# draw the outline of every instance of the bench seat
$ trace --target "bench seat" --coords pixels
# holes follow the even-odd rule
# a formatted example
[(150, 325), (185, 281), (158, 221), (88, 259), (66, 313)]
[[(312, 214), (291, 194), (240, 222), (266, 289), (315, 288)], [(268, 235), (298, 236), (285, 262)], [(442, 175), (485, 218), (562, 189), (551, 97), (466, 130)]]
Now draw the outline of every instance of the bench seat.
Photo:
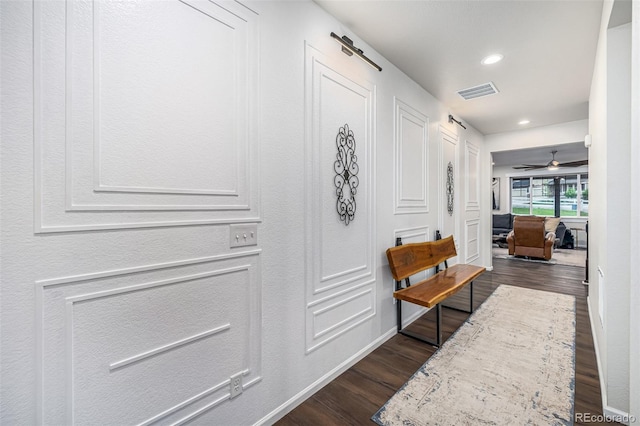
[(457, 292), (485, 271), (484, 267), (467, 264), (455, 264), (441, 271), (425, 280), (394, 292), (394, 298), (430, 308), (436, 305)]
[[(397, 328), (399, 333), (439, 347), (442, 341), (441, 324), (441, 302), (456, 293), (468, 284), (470, 288), (469, 295), (469, 310), (464, 310), (452, 307), (447, 308), (469, 313), (473, 312), (473, 280), (487, 270), (483, 267), (467, 264), (456, 264), (449, 267), (447, 261), (457, 255), (452, 235), (441, 240), (439, 232), (436, 232), (436, 241), (402, 245), (401, 238), (397, 238), (395, 247), (389, 248), (386, 252), (390, 270), (393, 277), (396, 281), (396, 288), (393, 296), (397, 301), (396, 306)], [(402, 300), (428, 308), (436, 307), (436, 340), (432, 341), (404, 330), (402, 326)], [(414, 285), (410, 285), (410, 277), (426, 269), (435, 268), (434, 275)], [(444, 262), (446, 269), (439, 271), (439, 265)], [(402, 280), (406, 281), (406, 286), (402, 288)]]

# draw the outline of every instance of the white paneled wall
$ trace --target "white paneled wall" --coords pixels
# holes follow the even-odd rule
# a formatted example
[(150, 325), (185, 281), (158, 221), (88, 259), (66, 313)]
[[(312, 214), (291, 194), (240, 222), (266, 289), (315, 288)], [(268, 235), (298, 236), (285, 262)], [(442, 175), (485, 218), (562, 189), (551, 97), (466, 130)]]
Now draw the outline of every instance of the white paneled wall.
[(478, 211), (480, 207), (479, 195), (480, 191), (480, 184), (479, 173), (480, 169), (479, 152), (479, 147), (468, 141), (465, 142), (465, 168), (464, 172), (465, 184), (465, 211)]
[(70, 2), (34, 2), (34, 95), (35, 183), (36, 229), (40, 232), (60, 232), (258, 220), (258, 141), (255, 129), (258, 37), (256, 13), (237, 4), (225, 1), (222, 6), (212, 2), (147, 2), (69, 1)]
[(375, 148), (373, 120), (375, 116), (375, 86), (359, 75), (344, 69), (339, 64), (310, 45), (306, 45), (305, 94), (306, 102), (306, 179), (305, 184), (307, 225), (305, 235), (309, 251), (306, 256), (307, 298), (307, 352), (312, 351), (374, 316), (376, 312), (374, 243), (376, 230), (374, 204), (375, 185), (372, 172)]
[(429, 122), (428, 117), (395, 97), (395, 115), (394, 119), (395, 133), (395, 210), (396, 214), (415, 213), (429, 213), (429, 172), (428, 167), (429, 161), (429, 141), (428, 132)]
[[(66, 1), (0, 2), (2, 25), (2, 405), (2, 423), (11, 424), (237, 424), (272, 423), (396, 332), (393, 284), (384, 253), (400, 235), (408, 242), (433, 240), (435, 231), (456, 236), (461, 261), (477, 260), (479, 235), (489, 235), (464, 209), (475, 202), (474, 215), (489, 205), (477, 194), (477, 161), (482, 135), (447, 122), (448, 109), (312, 2), (197, 0), (151, 2), (147, 1), (71, 0)], [(342, 178), (358, 180), (341, 195), (355, 201), (354, 215), (340, 218), (337, 168), (339, 130), (352, 131), (357, 167)], [(384, 68), (381, 73), (342, 53), (329, 33), (347, 34)], [(236, 224), (253, 225), (257, 244), (231, 248)], [(446, 212), (446, 165), (451, 162), (455, 171), (454, 214)], [(403, 322), (411, 321), (422, 310), (406, 308)]]
[[(36, 298), (38, 302), (38, 334), (43, 338), (36, 358), (41, 361), (39, 381), (42, 387), (42, 422), (55, 424), (92, 423), (97, 417), (106, 423), (127, 424), (133, 419), (144, 425), (156, 421), (174, 421), (191, 416), (204, 406), (211, 408), (228, 399), (230, 375), (242, 374), (245, 389), (260, 381), (261, 312), (260, 301), (259, 251), (253, 250), (234, 254), (90, 274), (38, 281)], [(228, 357), (226, 348), (241, 348), (242, 357)], [(166, 409), (153, 411), (155, 405)], [(222, 304), (218, 300), (235, 301)], [(244, 308), (235, 309), (236, 303)]]

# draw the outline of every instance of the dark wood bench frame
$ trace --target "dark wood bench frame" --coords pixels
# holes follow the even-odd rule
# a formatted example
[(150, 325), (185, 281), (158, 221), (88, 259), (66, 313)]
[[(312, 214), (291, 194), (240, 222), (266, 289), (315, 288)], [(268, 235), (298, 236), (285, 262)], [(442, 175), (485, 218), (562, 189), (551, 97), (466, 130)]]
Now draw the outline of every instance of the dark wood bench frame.
[[(469, 310), (446, 306), (447, 308), (469, 313), (473, 313), (473, 280), (483, 273), (487, 268), (466, 264), (457, 264), (449, 267), (446, 261), (457, 255), (452, 235), (443, 239), (427, 242), (402, 245), (401, 238), (397, 239), (396, 246), (388, 249), (386, 253), (392, 275), (396, 282), (394, 297), (396, 299), (397, 327), (399, 333), (438, 347), (442, 345), (441, 316), (441, 302), (450, 296), (456, 293), (468, 284), (470, 285)], [(402, 300), (429, 308), (436, 307), (436, 341), (429, 340), (402, 329), (402, 313), (401, 304)], [(435, 268), (434, 275), (414, 285), (410, 283), (409, 277), (431, 268)], [(439, 272), (439, 266), (445, 262), (445, 269)], [(406, 287), (402, 288), (402, 280), (406, 281)]]

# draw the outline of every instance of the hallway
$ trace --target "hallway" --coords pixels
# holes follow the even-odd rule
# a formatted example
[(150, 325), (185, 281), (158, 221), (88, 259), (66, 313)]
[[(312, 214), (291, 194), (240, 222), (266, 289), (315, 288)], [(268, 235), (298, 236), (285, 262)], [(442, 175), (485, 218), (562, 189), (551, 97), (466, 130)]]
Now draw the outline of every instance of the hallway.
[[(277, 424), (288, 425), (371, 424), (370, 418), (411, 376), (435, 352), (435, 348), (402, 335), (396, 335), (288, 414)], [(494, 270), (485, 273), (474, 282), (474, 299), (477, 307), (501, 284), (519, 286), (576, 296), (576, 370), (575, 413), (602, 414), (600, 387), (586, 299), (589, 289), (581, 283), (584, 278), (584, 268), (569, 266), (513, 261), (494, 258)], [(443, 309), (443, 336), (445, 340), (466, 320), (466, 314), (448, 309)], [(415, 332), (433, 335), (434, 331), (433, 313), (429, 312), (415, 322), (411, 327)], [(466, 300), (467, 294), (464, 290), (459, 300)]]

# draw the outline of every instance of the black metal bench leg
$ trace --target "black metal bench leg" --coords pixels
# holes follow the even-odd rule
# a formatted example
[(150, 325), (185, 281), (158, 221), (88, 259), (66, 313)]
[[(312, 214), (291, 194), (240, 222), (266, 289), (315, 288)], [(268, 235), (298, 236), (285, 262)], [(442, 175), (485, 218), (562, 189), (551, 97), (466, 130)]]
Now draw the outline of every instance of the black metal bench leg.
[(401, 304), (401, 300), (396, 300), (396, 307), (397, 325), (397, 329), (398, 333), (401, 333), (402, 329), (402, 315)]
[(437, 317), (436, 322), (436, 333), (437, 331), (436, 341), (437, 347), (440, 347), (442, 342), (442, 329), (441, 325), (442, 319), (442, 315), (441, 304), (437, 304), (436, 307), (436, 313)]
[(445, 308), (465, 313), (473, 313), (473, 284), (472, 280), (469, 284), (470, 293), (469, 300), (469, 310), (467, 310), (451, 306), (444, 305)]
[(401, 304), (401, 300), (396, 300), (397, 307), (396, 311), (397, 315), (397, 327), (398, 333), (408, 337), (412, 338), (439, 348), (442, 343), (442, 316), (441, 305), (439, 304), (436, 305), (436, 340), (430, 340), (411, 332), (403, 330), (402, 327)]
[[(425, 338), (410, 332), (402, 330), (401, 300), (396, 300), (397, 308), (396, 306), (397, 320), (397, 329), (398, 333), (432, 345), (439, 348), (442, 344), (442, 308), (441, 304), (436, 304), (436, 340), (434, 341)], [(470, 292), (469, 299), (469, 311), (457, 308), (444, 306), (449, 309), (460, 311), (466, 313), (473, 313), (473, 282), (469, 282), (469, 288)]]

